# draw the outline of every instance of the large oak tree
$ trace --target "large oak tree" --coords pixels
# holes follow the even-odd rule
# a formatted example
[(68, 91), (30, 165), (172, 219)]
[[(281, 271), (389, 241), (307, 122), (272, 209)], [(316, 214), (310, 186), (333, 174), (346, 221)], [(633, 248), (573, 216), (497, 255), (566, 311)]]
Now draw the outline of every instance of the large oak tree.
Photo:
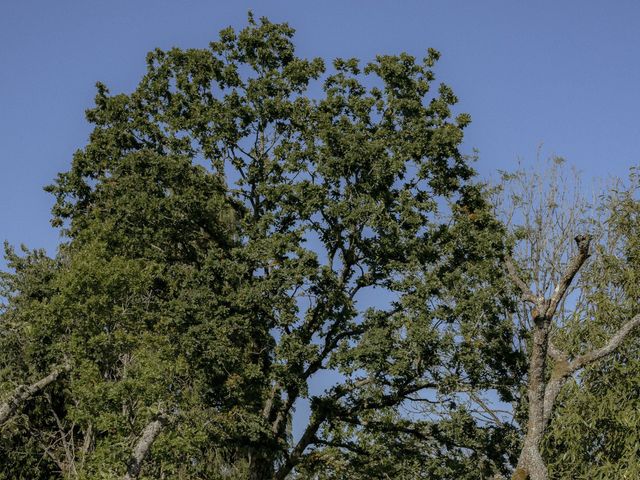
[[(228, 28), (207, 48), (150, 52), (146, 73), (133, 93), (112, 95), (102, 83), (87, 117), (95, 127), (86, 146), (75, 154), (70, 168), (47, 189), (55, 195), (54, 222), (66, 236), (55, 259), (36, 251), (19, 255), (8, 249), (10, 272), (3, 276), (6, 302), (0, 317), (0, 383), (9, 413), (1, 431), (0, 474), (14, 478), (226, 478), (278, 479), (324, 475), (334, 478), (475, 478), (509, 470), (513, 427), (481, 421), (462, 399), (480, 390), (509, 401), (522, 364), (511, 348), (510, 295), (502, 273), (504, 231), (487, 206), (467, 156), (459, 150), (469, 115), (451, 113), (457, 99), (449, 87), (433, 82), (438, 53), (430, 49), (423, 60), (407, 54), (379, 56), (365, 65), (354, 59), (336, 59), (327, 73), (323, 60), (296, 57), (290, 26), (249, 18), (249, 26), (238, 32)], [(293, 414), (306, 400), (310, 407), (308, 418)], [(314, 380), (323, 375), (326, 388), (313, 388)], [(304, 423), (294, 435), (291, 422)], [(420, 404), (418, 415), (406, 411)], [(404, 458), (403, 464), (385, 459)]]

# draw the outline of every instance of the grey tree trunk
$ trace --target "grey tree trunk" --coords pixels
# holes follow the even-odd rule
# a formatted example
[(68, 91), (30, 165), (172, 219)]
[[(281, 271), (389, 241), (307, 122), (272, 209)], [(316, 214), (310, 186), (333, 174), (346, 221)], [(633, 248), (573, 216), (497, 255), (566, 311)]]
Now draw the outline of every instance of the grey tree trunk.
[(123, 478), (123, 480), (134, 480), (138, 478), (142, 467), (142, 463), (148, 455), (152, 445), (160, 433), (167, 422), (167, 418), (163, 415), (160, 415), (144, 427), (144, 429), (134, 448), (128, 464), (128, 469), (126, 474)]
[(527, 431), (514, 478), (520, 480), (528, 477), (532, 480), (544, 480), (548, 479), (547, 470), (539, 450), (546, 426), (544, 421), (545, 379), (550, 321), (545, 315), (534, 317), (534, 326), (529, 371), (528, 401), (529, 401)]
[[(514, 282), (521, 291), (523, 300), (534, 305), (531, 313), (533, 319), (531, 352), (529, 357), (528, 410), (527, 430), (515, 472), (512, 476), (513, 480), (548, 480), (548, 472), (540, 452), (540, 447), (546, 430), (551, 420), (558, 394), (570, 376), (581, 368), (614, 352), (631, 331), (640, 325), (640, 315), (637, 315), (622, 325), (605, 346), (576, 357), (571, 361), (568, 355), (555, 347), (549, 336), (551, 327), (559, 304), (564, 298), (573, 279), (589, 256), (590, 236), (578, 236), (575, 240), (578, 246), (578, 253), (571, 260), (549, 299), (535, 296), (518, 276), (514, 266), (508, 258), (507, 269)], [(554, 359), (553, 369), (548, 377), (547, 357)]]

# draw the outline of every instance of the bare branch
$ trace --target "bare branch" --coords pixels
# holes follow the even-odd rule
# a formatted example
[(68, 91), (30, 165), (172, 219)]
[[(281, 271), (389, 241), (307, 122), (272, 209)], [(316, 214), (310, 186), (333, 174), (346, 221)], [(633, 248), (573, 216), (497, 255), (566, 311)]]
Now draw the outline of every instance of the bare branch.
[(33, 384), (29, 385), (21, 385), (17, 387), (7, 401), (0, 405), (0, 426), (8, 421), (24, 403), (40, 392), (49, 385), (54, 382), (64, 373), (68, 372), (71, 367), (67, 364), (60, 367), (55, 368), (50, 374)]
[(589, 252), (591, 236), (587, 235), (579, 235), (575, 237), (578, 248), (578, 252), (570, 261), (564, 273), (556, 286), (552, 295), (545, 313), (547, 318), (552, 318), (556, 311), (558, 305), (564, 297), (573, 279), (589, 256)]
[(84, 464), (87, 456), (91, 447), (93, 439), (93, 430), (92, 425), (90, 422), (83, 436), (84, 436), (83, 446), (82, 444), (80, 462), (81, 468)]
[(543, 422), (546, 427), (551, 417), (556, 399), (560, 391), (570, 376), (578, 370), (614, 352), (631, 331), (636, 327), (640, 325), (640, 313), (625, 324), (614, 334), (606, 345), (599, 349), (594, 350), (583, 355), (577, 357), (572, 361), (568, 361), (567, 355), (554, 347), (553, 347), (550, 341), (548, 351), (549, 355), (557, 361), (557, 365), (553, 369), (551, 377), (545, 388), (544, 405), (544, 415)]
[(513, 260), (509, 255), (505, 259), (506, 268), (509, 276), (521, 292), (523, 300), (530, 302), (537, 305), (538, 300), (536, 296), (531, 291), (525, 282), (520, 278)]
[(471, 391), (467, 393), (471, 399), (480, 406), (483, 411), (493, 420), (496, 425), (501, 426), (505, 423), (498, 417), (496, 408), (491, 408), (475, 391)]
[[(63, 447), (65, 456), (65, 469), (63, 472), (68, 475), (73, 471), (73, 472), (77, 478), (77, 472), (74, 452), (75, 448), (73, 444), (73, 440), (75, 424), (72, 424), (69, 430), (67, 432), (65, 429), (62, 421), (55, 411), (49, 392), (45, 392), (44, 396), (47, 400), (49, 404), (49, 408), (58, 428), (59, 437)], [(70, 436), (70, 442), (66, 440)]]
[(569, 369), (573, 372), (583, 367), (612, 353), (616, 350), (631, 331), (636, 327), (640, 325), (640, 313), (626, 323), (612, 336), (607, 344), (601, 348), (592, 351), (577, 357), (569, 363)]
[(160, 414), (145, 427), (133, 450), (133, 452), (129, 461), (127, 472), (123, 480), (133, 480), (138, 478), (142, 465), (150, 450), (152, 445), (169, 419), (164, 414)]

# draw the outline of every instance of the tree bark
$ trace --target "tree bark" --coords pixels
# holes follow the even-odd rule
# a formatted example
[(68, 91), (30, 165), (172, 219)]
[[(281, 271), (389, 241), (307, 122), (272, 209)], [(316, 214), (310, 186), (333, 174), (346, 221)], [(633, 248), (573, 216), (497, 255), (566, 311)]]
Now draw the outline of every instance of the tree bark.
[(575, 276), (589, 256), (591, 237), (579, 235), (575, 239), (579, 251), (570, 261), (549, 299), (538, 297), (531, 292), (525, 282), (519, 277), (515, 268), (509, 259), (507, 259), (507, 271), (520, 291), (523, 299), (535, 305), (532, 311), (533, 322), (532, 331), (532, 344), (529, 362), (528, 399), (528, 423), (523, 445), (513, 477), (514, 480), (548, 480), (548, 471), (540, 453), (540, 446), (557, 396), (569, 373), (564, 373), (548, 384), (546, 379), (547, 365), (547, 356), (557, 357), (560, 353), (550, 344), (549, 333), (557, 309)]
[(515, 479), (523, 479), (528, 477), (532, 480), (544, 480), (548, 479), (546, 468), (539, 452), (539, 448), (545, 429), (545, 415), (544, 404), (546, 387), (545, 379), (550, 321), (544, 314), (534, 318), (533, 336), (529, 370), (528, 401), (529, 399), (527, 431), (517, 467)]
[(142, 463), (148, 455), (152, 445), (166, 424), (167, 422), (167, 417), (163, 415), (159, 415), (145, 427), (135, 446), (128, 464), (128, 469), (126, 474), (123, 478), (123, 480), (134, 480), (138, 478), (142, 467)]
[[(515, 267), (508, 260), (507, 271), (520, 291), (523, 299), (536, 305), (532, 311), (533, 322), (532, 333), (532, 346), (529, 360), (528, 409), (528, 420), (526, 433), (516, 469), (513, 475), (513, 480), (548, 480), (548, 473), (540, 452), (540, 446), (554, 410), (557, 397), (567, 380), (578, 370), (614, 352), (631, 331), (640, 325), (640, 314), (636, 315), (619, 329), (604, 346), (570, 360), (567, 354), (555, 347), (549, 337), (550, 329), (559, 304), (561, 303), (573, 279), (589, 256), (590, 236), (578, 236), (575, 240), (578, 246), (578, 254), (572, 258), (549, 299), (537, 298), (517, 275)], [(547, 357), (554, 359), (554, 366), (547, 380)]]
[(16, 388), (7, 401), (0, 405), (0, 426), (7, 422), (24, 404), (34, 396), (39, 393), (50, 384), (55, 382), (60, 376), (70, 370), (69, 364), (56, 368), (50, 373), (40, 380), (30, 385), (22, 385)]

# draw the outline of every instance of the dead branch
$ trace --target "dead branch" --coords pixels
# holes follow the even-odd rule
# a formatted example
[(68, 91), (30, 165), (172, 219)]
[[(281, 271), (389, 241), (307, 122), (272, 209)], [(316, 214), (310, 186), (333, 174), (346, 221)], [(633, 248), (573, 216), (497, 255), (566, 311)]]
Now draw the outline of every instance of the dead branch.
[(56, 368), (46, 376), (38, 381), (30, 385), (21, 385), (17, 387), (8, 399), (0, 405), (0, 426), (7, 422), (24, 404), (34, 396), (39, 393), (50, 384), (55, 382), (61, 375), (69, 371), (72, 368), (67, 364)]
[(167, 415), (160, 414), (147, 424), (135, 445), (130, 459), (128, 465), (128, 471), (122, 480), (134, 480), (138, 478), (142, 467), (142, 463), (148, 455), (152, 445), (168, 421)]
[(560, 280), (556, 286), (548, 304), (545, 314), (547, 318), (552, 318), (556, 311), (558, 305), (564, 297), (573, 279), (589, 256), (589, 251), (591, 239), (591, 235), (579, 235), (574, 238), (578, 246), (578, 253), (571, 259)]

